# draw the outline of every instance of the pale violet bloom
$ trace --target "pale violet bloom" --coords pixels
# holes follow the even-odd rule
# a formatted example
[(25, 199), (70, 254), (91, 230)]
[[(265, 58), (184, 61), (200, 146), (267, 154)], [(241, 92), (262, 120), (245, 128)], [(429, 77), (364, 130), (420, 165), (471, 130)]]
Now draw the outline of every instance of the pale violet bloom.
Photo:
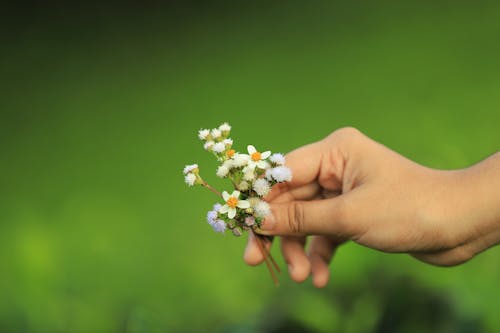
[(220, 208), (219, 212), (223, 214), (227, 213), (229, 218), (231, 219), (235, 217), (237, 212), (236, 208), (245, 209), (250, 207), (250, 203), (248, 201), (244, 200), (239, 200), (240, 192), (238, 191), (234, 191), (230, 196), (228, 192), (224, 191), (222, 194), (223, 198), (224, 199), (226, 203)]
[(207, 212), (207, 222), (212, 226), (216, 221), (218, 216), (218, 212), (216, 210), (212, 210)]
[(217, 153), (219, 153), (223, 152), (226, 148), (223, 142), (218, 142), (213, 145), (212, 150)]
[(212, 224), (213, 230), (220, 233), (224, 233), (226, 229), (226, 223), (222, 220), (217, 220)]
[(219, 126), (219, 130), (222, 132), (229, 132), (231, 130), (231, 126), (226, 122), (224, 123), (223, 124)]
[(185, 177), (185, 181), (187, 185), (192, 186), (194, 185), (196, 180), (196, 176), (192, 173), (188, 173)]
[(268, 182), (264, 179), (262, 178), (258, 178), (253, 184), (253, 190), (260, 196), (264, 196), (268, 194), (270, 190), (270, 186)]
[(218, 212), (222, 206), (220, 203), (217, 203), (213, 205), (213, 210), (217, 212)]
[(285, 163), (285, 157), (280, 153), (276, 153), (272, 155), (271, 155), (269, 159), (272, 163), (279, 165), (284, 165)]
[(210, 134), (210, 130), (206, 129), (200, 129), (198, 133), (198, 136), (200, 140), (206, 140), (209, 134)]
[(265, 169), (268, 167), (268, 163), (264, 160), (266, 159), (271, 155), (271, 151), (266, 151), (262, 153), (258, 151), (257, 151), (255, 147), (251, 145), (250, 144), (247, 148), (250, 158), (248, 164), (248, 166), (254, 169), (257, 167), (261, 169)]
[(286, 167), (282, 166), (278, 166), (280, 167), (273, 168), (271, 171), (271, 175), (277, 182), (281, 182), (290, 181), (292, 178), (292, 173), (290, 169)]
[(221, 131), (218, 129), (212, 129), (211, 131), (211, 135), (213, 139), (216, 139), (220, 137), (221, 135)]
[(195, 170), (196, 169), (198, 169), (198, 165), (197, 164), (194, 164), (190, 165), (186, 165), (184, 169), (183, 168), (183, 173), (186, 175), (191, 172)]
[(248, 226), (253, 226), (255, 223), (255, 218), (252, 216), (247, 216), (245, 219), (245, 224)]

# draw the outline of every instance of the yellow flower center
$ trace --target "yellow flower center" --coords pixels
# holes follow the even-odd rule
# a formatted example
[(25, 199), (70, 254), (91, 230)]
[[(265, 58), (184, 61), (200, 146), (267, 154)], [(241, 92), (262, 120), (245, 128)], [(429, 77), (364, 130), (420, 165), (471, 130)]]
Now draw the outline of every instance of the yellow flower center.
[(261, 160), (261, 153), (259, 152), (253, 152), (255, 153), (251, 154), (251, 159), (256, 162), (257, 161)]
[(238, 199), (234, 197), (230, 197), (227, 201), (228, 202), (226, 202), (229, 207), (234, 208), (237, 206), (239, 200)]
[(235, 153), (235, 150), (233, 149), (231, 149), (226, 152), (228, 153), (226, 153), (229, 158), (233, 157)]

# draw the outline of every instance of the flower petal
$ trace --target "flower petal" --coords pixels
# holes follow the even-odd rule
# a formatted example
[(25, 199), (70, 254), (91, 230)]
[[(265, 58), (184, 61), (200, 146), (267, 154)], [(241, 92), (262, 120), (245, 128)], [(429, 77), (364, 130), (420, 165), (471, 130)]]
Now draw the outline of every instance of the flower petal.
[(260, 160), (262, 161), (260, 161), (256, 163), (257, 167), (259, 167), (261, 169), (266, 169), (268, 167), (268, 163), (264, 161)]
[(261, 159), (266, 159), (271, 155), (271, 151), (268, 151), (261, 153)]
[(219, 210), (219, 212), (223, 214), (228, 212), (229, 208), (230, 207), (226, 204), (222, 206)]
[(233, 197), (237, 199), (239, 198), (240, 194), (240, 192), (236, 190), (230, 195)]
[(227, 193), (229, 192), (223, 191), (222, 196), (225, 201), (227, 201), (229, 199), (230, 195)]
[(236, 213), (236, 209), (234, 208), (229, 208), (228, 213), (228, 217), (231, 219), (235, 217)]
[(256, 149), (253, 145), (248, 145), (247, 148), (248, 152), (250, 155), (258, 151)]
[(238, 207), (244, 209), (249, 208), (250, 206), (250, 205), (249, 201), (243, 200), (239, 200), (237, 206)]

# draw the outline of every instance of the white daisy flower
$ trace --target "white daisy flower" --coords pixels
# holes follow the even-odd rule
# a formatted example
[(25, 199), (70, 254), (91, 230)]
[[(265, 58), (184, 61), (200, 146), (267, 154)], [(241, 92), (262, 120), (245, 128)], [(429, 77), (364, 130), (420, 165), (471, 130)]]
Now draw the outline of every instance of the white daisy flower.
[(198, 136), (200, 140), (206, 140), (209, 134), (210, 134), (210, 130), (206, 129), (200, 129), (198, 133)]
[(257, 151), (255, 147), (251, 145), (250, 144), (247, 148), (250, 158), (248, 165), (252, 168), (253, 168), (257, 167), (261, 169), (265, 169), (268, 167), (268, 163), (264, 160), (268, 158), (271, 154), (271, 152), (270, 151), (266, 151), (262, 153), (258, 151)]
[(231, 219), (235, 217), (237, 212), (236, 208), (238, 208), (245, 209), (250, 207), (250, 203), (248, 201), (244, 200), (239, 200), (240, 191), (233, 191), (232, 195), (227, 194), (229, 193), (225, 191), (222, 193), (223, 199), (224, 199), (226, 203), (220, 208), (219, 212), (223, 214), (227, 213), (229, 218)]
[(222, 132), (229, 132), (231, 130), (231, 126), (226, 122), (224, 123), (223, 124), (219, 126), (219, 130)]
[(223, 165), (222, 165), (218, 167), (216, 174), (218, 177), (222, 178), (226, 177), (229, 172), (229, 168), (227, 166)]
[(242, 181), (237, 185), (239, 186), (237, 186), (240, 191), (247, 191), (249, 188), (249, 183), (246, 181)]
[(242, 167), (247, 165), (249, 161), (250, 158), (249, 155), (237, 153), (235, 153), (232, 158), (234, 167)]
[(268, 182), (264, 179), (262, 178), (258, 178), (253, 184), (253, 190), (260, 196), (264, 196), (268, 194), (270, 190), (270, 186)]
[(272, 177), (278, 182), (282, 182), (289, 181), (292, 179), (292, 173), (290, 169), (286, 167), (282, 166), (278, 166), (280, 167), (273, 168), (271, 172)]
[(233, 144), (233, 140), (230, 138), (226, 139), (225, 139), (221, 142), (225, 143), (223, 144), (227, 146), (232, 146)]
[(214, 146), (214, 142), (212, 141), (207, 141), (204, 145), (204, 149), (208, 151), (212, 149), (211, 148)]
[(220, 233), (224, 233), (226, 229), (226, 223), (222, 220), (217, 220), (212, 224), (213, 230)]
[(192, 173), (188, 173), (185, 177), (185, 181), (187, 185), (192, 186), (194, 185), (196, 180), (196, 176)]
[(271, 155), (269, 159), (272, 163), (279, 165), (284, 165), (285, 163), (285, 158), (282, 154), (278, 153), (274, 153), (276, 154)]
[(194, 164), (190, 165), (186, 165), (184, 169), (183, 168), (183, 173), (186, 175), (191, 172), (195, 170), (196, 169), (198, 169), (198, 165), (197, 164)]
[(212, 148), (213, 151), (217, 153), (220, 153), (224, 151), (226, 147), (225, 147), (224, 143), (220, 142), (217, 143), (216, 142)]
[(212, 129), (211, 131), (211, 135), (213, 139), (216, 139), (220, 137), (221, 135), (221, 131), (218, 129)]
[(260, 200), (258, 201), (257, 201), (253, 207), (254, 208), (255, 216), (258, 217), (265, 217), (271, 213), (270, 207), (268, 203), (264, 201)]

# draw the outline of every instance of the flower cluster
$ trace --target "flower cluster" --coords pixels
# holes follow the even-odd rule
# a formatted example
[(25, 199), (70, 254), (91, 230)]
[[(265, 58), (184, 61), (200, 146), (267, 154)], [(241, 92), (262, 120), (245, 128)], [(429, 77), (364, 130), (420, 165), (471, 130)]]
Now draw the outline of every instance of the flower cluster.
[(217, 159), (220, 164), (216, 171), (216, 175), (221, 178), (227, 178), (233, 183), (233, 190), (220, 193), (207, 183), (199, 174), (199, 168), (197, 164), (189, 165), (184, 168), (185, 181), (189, 186), (198, 185), (204, 186), (221, 197), (224, 202), (215, 204), (207, 214), (207, 220), (210, 225), (217, 232), (223, 233), (230, 229), (235, 236), (239, 236), (245, 231), (260, 227), (264, 217), (270, 213), (270, 206), (263, 199), (270, 191), (273, 185), (291, 180), (292, 176), (291, 170), (285, 166), (285, 157), (278, 153), (273, 154), (269, 151), (260, 151), (252, 145), (247, 146), (247, 153), (236, 152), (233, 148), (233, 141), (229, 136), (232, 128), (229, 124), (225, 123), (213, 129), (201, 129), (198, 133), (199, 139), (203, 141), (204, 149), (212, 153)]

